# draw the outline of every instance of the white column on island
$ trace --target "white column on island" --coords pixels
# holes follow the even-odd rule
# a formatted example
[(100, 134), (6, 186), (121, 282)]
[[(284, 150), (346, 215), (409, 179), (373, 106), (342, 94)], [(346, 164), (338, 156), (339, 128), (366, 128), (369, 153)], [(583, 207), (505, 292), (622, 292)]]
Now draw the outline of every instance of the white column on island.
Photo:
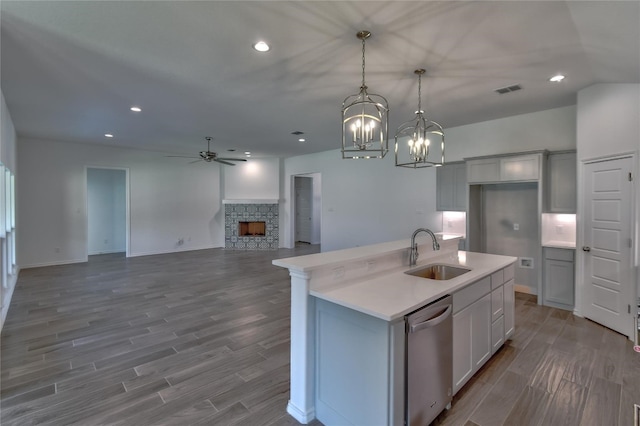
[(315, 340), (315, 298), (309, 295), (311, 274), (297, 271), (290, 270), (291, 282), (291, 344), (290, 367), (290, 399), (286, 411), (301, 423), (306, 424), (315, 418)]

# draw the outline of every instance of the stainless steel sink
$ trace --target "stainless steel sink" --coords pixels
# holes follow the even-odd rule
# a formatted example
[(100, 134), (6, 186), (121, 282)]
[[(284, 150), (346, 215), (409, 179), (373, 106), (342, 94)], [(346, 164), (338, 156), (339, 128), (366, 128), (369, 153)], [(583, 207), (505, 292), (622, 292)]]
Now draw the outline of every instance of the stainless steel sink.
[(449, 280), (459, 276), (470, 271), (472, 269), (441, 264), (432, 264), (404, 272), (405, 274), (435, 280)]

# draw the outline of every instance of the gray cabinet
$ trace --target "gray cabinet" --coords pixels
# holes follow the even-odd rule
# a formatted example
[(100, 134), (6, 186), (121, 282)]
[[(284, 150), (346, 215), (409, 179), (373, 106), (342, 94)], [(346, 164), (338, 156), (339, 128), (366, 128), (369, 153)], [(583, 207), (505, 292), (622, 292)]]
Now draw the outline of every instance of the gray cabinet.
[(467, 179), (470, 184), (479, 183), (514, 182), (539, 181), (540, 177), (540, 173), (542, 160), (542, 153), (532, 153), (534, 154), (512, 155), (497, 157), (471, 159), (467, 161)]
[(576, 152), (564, 152), (562, 153), (551, 153), (548, 157), (548, 178), (547, 182), (546, 211), (553, 213), (576, 213), (577, 162)]
[(439, 211), (466, 211), (466, 165), (463, 161), (459, 163), (449, 163), (437, 168), (437, 196), (436, 209)]
[(574, 306), (574, 250), (544, 247), (544, 263), (543, 304), (550, 306), (568, 310), (573, 310)]
[(510, 265), (453, 293), (453, 394), (455, 395), (482, 366), (504, 343), (514, 332), (514, 302), (513, 283), (514, 265)]

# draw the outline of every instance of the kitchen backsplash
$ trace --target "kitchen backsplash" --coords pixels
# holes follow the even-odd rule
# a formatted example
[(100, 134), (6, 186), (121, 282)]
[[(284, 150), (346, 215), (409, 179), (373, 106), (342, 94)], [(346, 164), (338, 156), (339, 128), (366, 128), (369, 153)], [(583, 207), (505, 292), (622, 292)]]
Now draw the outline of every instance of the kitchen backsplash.
[(443, 211), (442, 214), (442, 234), (450, 234), (459, 235), (466, 238), (466, 212), (448, 211)]
[(576, 214), (562, 214), (542, 213), (542, 246), (576, 247)]

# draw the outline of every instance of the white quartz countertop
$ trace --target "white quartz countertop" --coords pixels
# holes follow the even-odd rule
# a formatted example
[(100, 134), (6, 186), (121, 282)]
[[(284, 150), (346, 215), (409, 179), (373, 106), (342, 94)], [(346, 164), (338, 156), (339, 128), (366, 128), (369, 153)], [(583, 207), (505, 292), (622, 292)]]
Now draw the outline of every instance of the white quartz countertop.
[(575, 241), (571, 242), (565, 241), (552, 240), (548, 240), (550, 241), (544, 241), (542, 244), (543, 247), (557, 248), (570, 249), (575, 249), (576, 245)]
[[(310, 288), (311, 295), (387, 321), (393, 321), (401, 318), (405, 315), (445, 295), (453, 293), (478, 280), (515, 262), (516, 257), (460, 251), (454, 254), (449, 253), (424, 260), (414, 267), (400, 266), (385, 271), (373, 276), (359, 278), (336, 287)], [(455, 278), (444, 281), (439, 281), (412, 276), (403, 272), (434, 263), (439, 263), (469, 268), (471, 271)]]

